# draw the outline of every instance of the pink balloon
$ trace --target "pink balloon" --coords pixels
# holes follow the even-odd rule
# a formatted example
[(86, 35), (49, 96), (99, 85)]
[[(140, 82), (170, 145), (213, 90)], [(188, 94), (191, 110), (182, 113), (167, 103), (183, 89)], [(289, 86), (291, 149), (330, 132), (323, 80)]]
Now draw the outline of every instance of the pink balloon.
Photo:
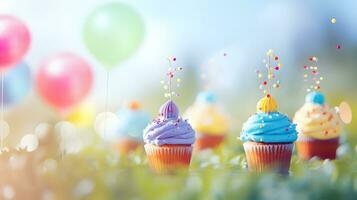
[(45, 101), (60, 111), (68, 111), (72, 107), (80, 102), (87, 95), (90, 90), (92, 85), (93, 77), (90, 65), (84, 60), (80, 57), (74, 54), (70, 53), (60, 53), (53, 56), (46, 60), (40, 67), (36, 77), (36, 86), (39, 93)]
[(18, 19), (12, 16), (6, 15), (0, 15), (0, 69), (4, 69), (14, 67), (16, 63), (20, 61), (27, 51), (29, 47), (31, 38), (30, 39), (30, 34), (28, 29), (24, 23)]

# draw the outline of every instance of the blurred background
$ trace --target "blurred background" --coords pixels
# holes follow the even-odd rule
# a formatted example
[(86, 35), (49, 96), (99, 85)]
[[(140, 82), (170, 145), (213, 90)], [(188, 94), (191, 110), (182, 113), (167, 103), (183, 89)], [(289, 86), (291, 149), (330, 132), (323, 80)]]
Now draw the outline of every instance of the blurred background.
[[(177, 58), (176, 63), (184, 68), (181, 87), (177, 89), (181, 96), (175, 99), (178, 103), (182, 113), (193, 102), (198, 92), (206, 86), (207, 78), (202, 80), (202, 74), (206, 74), (209, 79), (209, 88), (218, 94), (222, 106), (230, 112), (233, 129), (232, 134), (238, 136), (240, 127), (249, 114), (255, 112), (255, 105), (262, 95), (256, 75), (255, 70), (264, 66), (262, 62), (268, 49), (274, 49), (284, 67), (280, 71), (281, 88), (273, 93), (279, 103), (280, 110), (292, 117), (294, 112), (303, 104), (306, 85), (303, 81), (303, 66), (307, 63), (310, 56), (318, 57), (319, 70), (325, 78), (321, 86), (330, 106), (337, 106), (342, 100), (350, 103), (355, 112), (357, 108), (356, 78), (357, 72), (357, 14), (355, 10), (357, 4), (354, 0), (338, 1), (285, 1), (281, 0), (265, 1), (211, 1), (203, 0), (191, 1), (187, 0), (175, 1), (147, 1), (143, 0), (117, 1), (127, 5), (138, 14), (142, 22), (142, 39), (138, 39), (137, 48), (128, 56), (120, 60), (109, 70), (88, 49), (83, 38), (85, 26), (88, 15), (99, 6), (112, 1), (98, 0), (33, 0), (29, 1), (17, 0), (0, 0), (0, 13), (15, 15), (26, 24), (31, 32), (32, 42), (28, 52), (22, 61), (29, 66), (31, 76), (25, 86), (29, 86), (29, 94), (26, 88), (22, 90), (26, 95), (21, 96), (17, 102), (5, 107), (5, 118), (10, 126), (10, 134), (5, 143), (12, 145), (18, 142), (22, 135), (33, 131), (39, 123), (63, 120), (63, 116), (40, 97), (34, 83), (41, 64), (49, 57), (60, 52), (72, 52), (86, 60), (93, 72), (93, 85), (89, 93), (76, 107), (82, 104), (90, 105), (93, 112), (98, 113), (105, 110), (107, 76), (109, 72), (108, 97), (108, 111), (115, 112), (127, 101), (136, 100), (154, 116), (160, 106), (165, 100), (160, 82), (165, 76), (168, 65), (167, 58), (173, 56)], [(353, 123), (349, 127), (352, 131), (357, 129)], [(336, 18), (336, 23), (331, 23), (332, 18)]]
[[(175, 64), (183, 67), (183, 72), (178, 75), (182, 80), (181, 87), (175, 89), (181, 96), (174, 99), (178, 104), (182, 114), (194, 101), (199, 92), (206, 89), (216, 92), (221, 105), (229, 114), (232, 127), (229, 142), (242, 153), (242, 149), (235, 143), (243, 123), (249, 115), (255, 112), (257, 101), (263, 96), (255, 70), (264, 68), (263, 60), (268, 49), (273, 49), (283, 66), (278, 75), (281, 81), (281, 88), (272, 92), (279, 103), (279, 111), (286, 113), (291, 117), (303, 105), (308, 85), (303, 80), (303, 66), (307, 65), (311, 56), (317, 56), (319, 71), (324, 78), (321, 89), (331, 107), (337, 106), (344, 100), (351, 105), (353, 111), (357, 112), (357, 15), (356, 10), (357, 2), (353, 0), (337, 1), (285, 1), (281, 0), (263, 1), (244, 1), (182, 0), (178, 1), (138, 0), (109, 1), (105, 0), (0, 0), (0, 13), (15, 16), (27, 26), (31, 35), (31, 42), (27, 52), (18, 64), (6, 73), (4, 81), (4, 118), (9, 127), (1, 123), (2, 134), (9, 133), (2, 143), (11, 148), (23, 143), (29, 152), (37, 148), (36, 139), (22, 136), (35, 133), (40, 140), (44, 132), (51, 132), (54, 124), (67, 120), (75, 124), (83, 125), (80, 130), (82, 134), (81, 139), (70, 137), (66, 142), (66, 152), (78, 152), (82, 143), (95, 134), (93, 123), (95, 116), (104, 111), (116, 113), (130, 101), (135, 100), (140, 102), (142, 109), (149, 111), (152, 118), (156, 115), (161, 104), (165, 103), (164, 90), (160, 81), (166, 78), (166, 72), (169, 65), (167, 58), (176, 58)], [(111, 7), (101, 7), (113, 2), (119, 2), (128, 20), (119, 22), (131, 31), (124, 32), (116, 27), (107, 31), (108, 35), (94, 31), (104, 24), (94, 20), (96, 13), (103, 9), (110, 12)], [(67, 78), (75, 89), (71, 92), (65, 92), (67, 88), (51, 87), (52, 82), (45, 77), (58, 69), (63, 63), (67, 63)], [(82, 173), (77, 171), (72, 172), (70, 162), (57, 162), (62, 165), (63, 171), (55, 172), (54, 177), (61, 173), (80, 178)], [(357, 124), (353, 122), (346, 127), (352, 148), (357, 142)], [(103, 160), (106, 152), (86, 151), (83, 153), (98, 156), (102, 174), (110, 168)], [(62, 101), (66, 94), (82, 94), (71, 99), (71, 103)], [(65, 132), (71, 134), (75, 132), (67, 122), (62, 122)], [(47, 168), (57, 161), (47, 159), (45, 163)], [(89, 168), (85, 173), (94, 174), (89, 166), (82, 166), (81, 170)], [(52, 142), (43, 142), (45, 148), (52, 147)], [(82, 66), (80, 70), (70, 70), (73, 65)], [(84, 187), (95, 187), (83, 179)], [(108, 192), (103, 185), (104, 196), (96, 196), (105, 199)], [(73, 160), (71, 162), (80, 165), (87, 163)], [(130, 38), (127, 42), (119, 39), (126, 36)], [(118, 41), (110, 41), (111, 37), (119, 37)], [(64, 186), (72, 189), (75, 183)], [(98, 40), (96, 36), (101, 37), (108, 40)], [(117, 47), (115, 42), (125, 45)], [(300, 166), (295, 160), (293, 166)], [(154, 192), (148, 191), (147, 196)], [(118, 188), (112, 188), (116, 193)], [(3, 155), (4, 160), (9, 158)]]

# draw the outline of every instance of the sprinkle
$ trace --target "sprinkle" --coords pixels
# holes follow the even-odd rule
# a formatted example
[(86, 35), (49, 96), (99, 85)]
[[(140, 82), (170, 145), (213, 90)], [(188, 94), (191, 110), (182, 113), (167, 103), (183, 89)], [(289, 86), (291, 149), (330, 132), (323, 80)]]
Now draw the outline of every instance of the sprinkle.
[[(271, 89), (275, 88), (275, 89), (279, 87), (279, 83), (277, 81), (275, 84), (273, 80), (276, 78), (276, 71), (280, 70), (282, 65), (280, 62), (277, 62), (281, 59), (278, 56), (274, 55), (273, 51), (274, 50), (270, 49), (266, 52), (266, 57), (263, 61), (263, 63), (265, 63), (266, 72), (268, 73), (264, 74), (261, 71), (257, 70), (256, 71), (257, 74), (259, 79), (264, 79), (260, 81), (259, 88), (262, 89), (263, 93), (266, 94), (271, 92)], [(265, 88), (263, 91), (263, 86), (265, 86)]]
[(290, 130), (287, 128), (284, 130), (287, 132)]
[(331, 21), (332, 24), (335, 24), (337, 22), (336, 18), (332, 18)]
[(336, 47), (336, 49), (341, 49), (341, 45), (337, 44)]

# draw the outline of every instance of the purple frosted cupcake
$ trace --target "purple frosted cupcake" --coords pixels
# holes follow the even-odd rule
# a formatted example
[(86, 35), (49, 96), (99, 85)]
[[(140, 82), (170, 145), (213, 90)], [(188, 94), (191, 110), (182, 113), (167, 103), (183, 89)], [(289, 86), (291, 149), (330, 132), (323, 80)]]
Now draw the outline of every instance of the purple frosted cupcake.
[(158, 117), (144, 130), (144, 135), (145, 149), (148, 159), (150, 165), (153, 170), (160, 173), (163, 173), (181, 168), (187, 168), (190, 164), (192, 152), (192, 145), (195, 141), (195, 133), (190, 124), (179, 116), (179, 110), (172, 100), (168, 100), (165, 104), (161, 106)]

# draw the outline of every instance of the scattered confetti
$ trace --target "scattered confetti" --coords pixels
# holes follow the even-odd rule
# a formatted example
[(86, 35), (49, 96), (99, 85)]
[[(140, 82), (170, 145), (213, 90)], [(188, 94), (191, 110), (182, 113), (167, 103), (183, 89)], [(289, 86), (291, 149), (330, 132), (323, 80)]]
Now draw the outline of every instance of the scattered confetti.
[(332, 18), (331, 21), (332, 24), (335, 24), (337, 22), (336, 18)]
[[(280, 81), (278, 80), (276, 80), (276, 75), (274, 74), (280, 70), (282, 65), (279, 61), (279, 57), (275, 55), (272, 49), (269, 49), (266, 53), (267, 58), (262, 60), (267, 70), (266, 79), (268, 80), (262, 80), (259, 85), (259, 89), (263, 90), (263, 93), (266, 94), (270, 94), (272, 88), (274, 88), (278, 89), (280, 85)], [(259, 79), (262, 79), (264, 77), (262, 72), (259, 71), (261, 70), (256, 70), (257, 75)]]
[[(172, 65), (172, 61), (176, 61), (176, 59), (174, 56), (171, 60), (171, 58), (168, 58), (169, 63), (169, 67), (166, 76), (167, 74), (167, 81), (161, 81), (161, 84), (164, 84), (164, 90), (166, 90), (168, 91), (164, 93), (164, 97), (167, 98), (172, 99), (173, 96), (179, 96), (179, 94), (174, 91), (172, 91), (173, 89), (172, 84), (173, 86), (172, 80), (175, 76), (177, 72), (181, 71), (184, 69), (181, 67), (177, 67), (173, 68)], [(177, 78), (176, 81), (177, 82), (176, 87), (178, 88), (180, 87), (181, 79), (179, 78)]]
[(318, 70), (318, 68), (317, 64), (318, 58), (315, 56), (311, 56), (313, 57), (309, 57), (310, 64), (309, 65), (305, 65), (303, 66), (304, 72), (303, 76), (304, 80), (304, 82), (307, 82), (308, 84), (306, 91), (309, 92), (310, 92), (313, 90), (317, 90), (321, 89), (321, 87), (320, 85), (323, 78)]

